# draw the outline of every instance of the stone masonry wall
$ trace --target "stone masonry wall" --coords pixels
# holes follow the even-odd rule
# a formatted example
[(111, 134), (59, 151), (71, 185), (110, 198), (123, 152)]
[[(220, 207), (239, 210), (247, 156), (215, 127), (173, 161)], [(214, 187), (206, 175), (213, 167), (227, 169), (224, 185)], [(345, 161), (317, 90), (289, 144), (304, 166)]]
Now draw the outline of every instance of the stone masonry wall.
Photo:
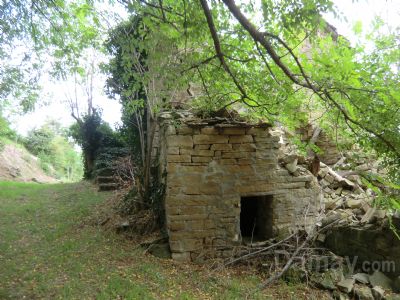
[(160, 125), (160, 164), (166, 173), (166, 188), (165, 203), (167, 226), (171, 251), (174, 259), (184, 261), (230, 255), (232, 246), (241, 242), (240, 229), (240, 205), (241, 197), (264, 195), (273, 195), (272, 209), (273, 213), (273, 234), (282, 235), (297, 228), (307, 226), (314, 222), (316, 212), (320, 205), (322, 195), (313, 175), (306, 171), (296, 177), (278, 165), (279, 139), (271, 128), (244, 127), (232, 124), (200, 125), (186, 124), (182, 122), (177, 126), (170, 120), (163, 120)]

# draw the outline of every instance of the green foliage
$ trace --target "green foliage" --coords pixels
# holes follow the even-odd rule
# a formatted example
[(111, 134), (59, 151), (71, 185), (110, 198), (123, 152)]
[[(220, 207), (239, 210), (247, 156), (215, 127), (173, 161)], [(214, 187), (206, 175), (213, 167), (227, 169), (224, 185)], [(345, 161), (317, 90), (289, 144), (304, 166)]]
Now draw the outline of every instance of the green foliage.
[[(65, 1), (61, 0), (53, 1), (42, 0), (28, 1), (11, 0), (0, 2), (0, 9), (0, 95), (1, 99), (0, 106), (11, 106), (19, 111), (25, 112), (33, 109), (35, 104), (39, 99), (40, 86), (39, 80), (44, 70), (49, 73), (49, 62), (51, 67), (50, 74), (57, 78), (65, 79), (67, 75), (79, 72), (82, 68), (80, 59), (88, 47), (92, 50), (100, 48), (101, 32), (104, 28), (99, 18), (99, 13), (93, 1), (79, 0)], [(21, 47), (23, 51), (14, 51)], [(107, 12), (102, 12), (104, 16)]]
[[(146, 68), (147, 53), (142, 48), (141, 42), (144, 26), (141, 18), (135, 16), (117, 26), (108, 32), (108, 38), (105, 43), (105, 48), (111, 58), (108, 64), (103, 66), (103, 70), (108, 76), (106, 83), (106, 93), (111, 98), (118, 98), (122, 106), (122, 125), (119, 129), (121, 135), (131, 149), (134, 154), (134, 158), (137, 164), (142, 160), (142, 155), (140, 147), (140, 138), (139, 127), (147, 128), (144, 116), (145, 112), (144, 108), (145, 104), (148, 100), (144, 91), (144, 83), (141, 74), (134, 70), (133, 64), (138, 63)], [(139, 55), (138, 62), (133, 59)]]
[[(239, 22), (229, 6), (234, 1), (210, 2), (211, 17), (215, 28), (214, 40), (206, 21), (205, 12), (199, 1), (180, 2), (164, 0), (162, 5), (169, 8), (164, 10), (156, 5), (146, 5), (139, 1), (133, 1), (129, 7), (136, 16), (140, 16), (143, 26), (138, 28), (136, 36), (126, 36), (125, 47), (135, 47), (148, 54), (147, 65), (152, 66), (146, 74), (151, 78), (156, 74), (161, 74), (163, 86), (182, 90), (182, 86), (195, 85), (202, 88), (192, 104), (201, 110), (209, 113), (226, 106), (240, 110), (242, 114), (278, 122), (289, 128), (295, 128), (310, 120), (318, 120), (320, 127), (328, 128), (360, 145), (367, 151), (373, 151), (379, 155), (390, 170), (391, 180), (399, 183), (400, 150), (399, 115), (400, 104), (399, 79), (399, 28), (393, 28), (389, 31), (382, 30), (383, 22), (378, 18), (369, 33), (357, 23), (354, 29), (359, 37), (364, 36), (369, 40), (368, 48), (359, 41), (353, 46), (324, 21), (320, 14), (336, 11), (333, 2), (328, 0), (277, 1), (264, 0), (260, 3), (236, 1), (237, 8), (247, 16), (247, 20), (259, 31), (257, 36), (250, 34), (250, 30)], [(121, 78), (133, 73), (128, 55), (121, 55)], [(141, 85), (130, 85), (128, 95), (138, 91)], [(169, 64), (159, 64), (161, 57), (168, 58)], [(216, 54), (215, 38), (219, 44), (220, 52)], [(261, 8), (263, 18), (258, 17)], [(315, 111), (306, 115), (305, 111)], [(152, 60), (157, 62), (153, 68)], [(257, 40), (265, 40), (263, 44)]]
[(28, 151), (37, 156), (40, 160), (40, 164), (43, 170), (49, 175), (64, 181), (76, 181), (81, 179), (83, 174), (81, 169), (83, 169), (79, 153), (74, 148), (74, 143), (69, 142), (65, 134), (65, 130), (55, 121), (49, 121), (39, 129), (31, 130), (23, 142)]
[(9, 121), (2, 116), (0, 112), (0, 138), (3, 138), (12, 139), (16, 138), (17, 134), (13, 129), (11, 129)]
[(32, 154), (37, 155), (41, 154), (48, 155), (51, 153), (50, 145), (52, 141), (55, 137), (55, 133), (45, 126), (41, 127), (42, 128), (32, 130), (29, 132), (24, 144), (28, 151), (30, 151)]
[(2, 151), (5, 145), (7, 140), (14, 140), (16, 137), (17, 139), (17, 133), (12, 129), (11, 129), (9, 121), (2, 116), (1, 113), (1, 109), (0, 112), (0, 152)]
[(117, 133), (112, 130), (108, 123), (104, 122), (101, 117), (101, 113), (95, 109), (92, 114), (83, 116), (82, 119), (70, 127), (69, 134), (82, 148), (84, 164), (84, 179), (92, 179), (95, 175), (96, 169), (107, 167), (111, 164), (113, 159), (127, 154), (124, 143)]

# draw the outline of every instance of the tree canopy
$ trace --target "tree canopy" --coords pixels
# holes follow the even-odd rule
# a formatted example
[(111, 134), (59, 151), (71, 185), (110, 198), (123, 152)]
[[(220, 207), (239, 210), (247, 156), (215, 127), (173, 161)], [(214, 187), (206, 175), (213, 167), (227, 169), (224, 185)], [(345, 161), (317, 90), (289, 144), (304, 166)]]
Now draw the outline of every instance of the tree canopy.
[[(383, 31), (383, 20), (377, 19), (369, 32), (362, 31), (359, 25), (355, 27), (355, 33), (365, 36), (368, 43), (352, 42), (341, 36), (323, 19), (322, 15), (327, 12), (337, 13), (332, 0), (275, 0), (245, 1), (223, 0), (219, 1), (193, 0), (174, 1), (170, 0), (120, 0), (131, 16), (140, 19), (140, 25), (132, 23), (114, 30), (114, 36), (118, 33), (122, 38), (116, 53), (110, 48), (110, 53), (118, 55), (122, 63), (119, 67), (119, 87), (114, 86), (112, 90), (130, 102), (132, 111), (144, 105), (138, 94), (145, 89), (149, 109), (153, 115), (168, 106), (169, 100), (175, 96), (177, 91), (187, 90), (192, 99), (191, 105), (207, 114), (222, 108), (233, 108), (249, 118), (277, 122), (293, 129), (307, 122), (316, 122), (328, 132), (349, 137), (366, 149), (376, 151), (391, 169), (392, 179), (399, 180), (396, 169), (400, 164), (400, 136), (399, 132), (400, 116), (400, 96), (397, 84), (399, 80), (399, 28)], [(84, 48), (99, 49), (101, 42), (105, 19), (95, 8), (101, 1), (76, 0), (72, 1), (56, 1), (23, 2), (17, 1), (3, 2), (1, 28), (5, 34), (0, 41), (6, 48), (11, 42), (29, 37), (30, 45), (40, 53), (41, 49), (51, 50), (56, 71), (83, 71), (76, 62)], [(198, 85), (200, 92), (193, 96), (189, 89)], [(155, 82), (162, 82), (157, 91), (151, 90)], [(136, 38), (132, 38), (129, 27), (134, 28)], [(8, 80), (4, 74), (11, 74), (4, 71), (1, 80)], [(2, 87), (1, 92), (8, 91)]]
[(98, 11), (93, 1), (79, 0), (65, 1), (61, 0), (47, 1), (43, 0), (25, 1), (12, 0), (0, 2), (0, 62), (0, 107), (12, 105), (25, 112), (33, 109), (35, 104), (40, 97), (40, 79), (44, 74), (48, 78), (52, 77), (65, 79), (68, 75), (76, 73), (84, 77), (85, 70), (82, 66), (81, 58), (85, 53), (84, 49), (101, 49), (101, 35), (105, 30), (105, 24), (98, 20), (103, 12)]
[[(382, 30), (383, 22), (377, 18), (371, 31), (364, 33), (370, 45), (351, 43), (324, 21), (322, 15), (328, 11), (336, 12), (332, 1), (316, 0), (255, 1), (243, 2), (230, 0), (216, 1), (124, 1), (130, 11), (142, 18), (141, 39), (126, 40), (123, 59), (132, 63), (137, 58), (132, 58), (132, 48), (146, 49), (149, 54), (145, 61), (152, 65), (147, 77), (141, 79), (142, 84), (149, 85), (155, 74), (169, 74), (162, 79), (170, 90), (179, 89), (194, 83), (201, 85), (202, 92), (192, 102), (204, 111), (213, 111), (226, 107), (233, 107), (252, 118), (260, 118), (282, 123), (289, 128), (294, 128), (307, 121), (317, 122), (328, 131), (338, 131), (340, 136), (348, 136), (367, 149), (376, 151), (386, 162), (388, 166), (398, 166), (400, 157), (399, 113), (400, 96), (397, 84), (399, 77), (399, 47), (398, 28), (388, 32)], [(129, 80), (127, 75), (133, 66), (126, 62), (127, 71), (121, 80)], [(159, 96), (158, 106), (162, 106), (164, 94)], [(169, 64), (152, 63), (165, 59)], [(132, 92), (136, 87), (131, 87), (125, 94)], [(392, 174), (396, 178), (397, 173), (394, 167)], [(362, 34), (359, 26), (355, 33)]]

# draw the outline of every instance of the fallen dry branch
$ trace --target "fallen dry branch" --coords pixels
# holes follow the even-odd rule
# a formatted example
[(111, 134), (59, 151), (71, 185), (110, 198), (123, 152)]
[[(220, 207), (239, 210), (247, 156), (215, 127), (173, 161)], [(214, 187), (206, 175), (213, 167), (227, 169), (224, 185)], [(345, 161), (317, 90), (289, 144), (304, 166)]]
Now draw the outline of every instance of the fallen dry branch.
[[(233, 264), (241, 260), (247, 259), (257, 255), (263, 252), (265, 252), (274, 248), (293, 238), (296, 234), (296, 232), (288, 237), (278, 242), (266, 247), (262, 247), (262, 248), (257, 250), (253, 252), (251, 252), (245, 255), (234, 259), (226, 263), (225, 262), (225, 266), (228, 266)], [(252, 250), (256, 249), (258, 248), (251, 247)]]
[[(233, 255), (223, 263), (224, 267), (242, 263), (252, 264), (261, 266), (265, 268), (269, 268), (269, 272), (273, 274), (258, 287), (262, 289), (267, 287), (272, 283), (285, 275), (291, 267), (299, 267), (304, 273), (307, 279), (313, 268), (314, 262), (337, 262), (339, 258), (328, 250), (322, 247), (314, 246), (315, 241), (318, 239), (318, 236), (337, 224), (344, 218), (342, 217), (327, 222), (317, 222), (306, 231), (300, 230), (279, 241), (269, 240), (255, 243), (248, 245), (243, 245), (237, 246), (232, 250)], [(307, 209), (305, 209), (305, 215), (307, 215)]]
[(302, 249), (313, 239), (313, 235), (309, 235), (303, 242), (300, 246), (296, 248), (294, 252), (281, 271), (277, 272), (277, 273), (270, 277), (260, 285), (260, 289), (264, 289), (265, 288), (269, 285), (276, 280), (280, 278), (286, 273), (293, 263)]

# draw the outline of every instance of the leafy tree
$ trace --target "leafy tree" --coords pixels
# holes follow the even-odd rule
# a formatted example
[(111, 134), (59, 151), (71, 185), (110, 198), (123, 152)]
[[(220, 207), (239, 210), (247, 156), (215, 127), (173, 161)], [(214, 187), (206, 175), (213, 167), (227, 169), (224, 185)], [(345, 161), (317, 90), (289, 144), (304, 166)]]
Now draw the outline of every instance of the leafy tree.
[(51, 129), (45, 126), (44, 126), (40, 128), (32, 130), (29, 132), (25, 140), (25, 146), (29, 152), (30, 152), (35, 155), (43, 154), (48, 156), (51, 152), (50, 145), (52, 141), (55, 137), (56, 136), (54, 132), (50, 130)]
[(26, 149), (39, 158), (42, 168), (50, 175), (62, 180), (71, 181), (81, 180), (83, 174), (82, 169), (83, 169), (81, 161), (80, 154), (75, 151), (73, 143), (69, 142), (66, 136), (66, 130), (62, 128), (60, 124), (53, 120), (48, 120), (42, 127), (30, 131), (24, 142)]
[[(35, 102), (39, 99), (40, 85), (39, 81), (44, 69), (48, 70), (50, 65), (51, 74), (57, 78), (65, 78), (70, 74), (82, 72), (80, 57), (84, 49), (90, 48), (95, 49), (100, 47), (100, 33), (103, 29), (102, 25), (99, 20), (99, 15), (93, 1), (83, 0), (61, 1), (31, 0), (27, 1), (11, 0), (0, 2), (0, 29), (1, 33), (0, 42), (0, 107), (8, 105), (18, 106), (23, 112), (33, 109)], [(21, 51), (15, 51), (16, 47)]]
[(148, 55), (147, 51), (141, 51), (140, 46), (142, 39), (141, 30), (144, 30), (143, 23), (140, 17), (132, 17), (127, 21), (120, 24), (115, 28), (109, 32), (109, 37), (105, 44), (107, 52), (112, 56), (109, 64), (105, 66), (105, 70), (109, 75), (106, 84), (107, 93), (112, 98), (118, 97), (122, 106), (122, 116), (123, 126), (119, 129), (130, 146), (133, 156), (135, 164), (140, 167), (135, 169), (138, 173), (136, 177), (139, 183), (139, 193), (143, 199), (149, 199), (149, 193), (151, 174), (151, 155), (153, 140), (155, 132), (155, 116), (148, 96), (147, 83), (144, 75), (149, 72), (146, 61)]
[[(171, 1), (121, 0), (133, 15), (142, 20), (134, 33), (135, 37), (122, 43), (122, 57), (121, 78), (125, 85), (123, 95), (129, 102), (133, 112), (140, 112), (137, 116), (144, 116), (146, 137), (139, 140), (146, 141), (143, 159), (148, 160), (148, 151), (151, 141), (152, 121), (174, 94), (170, 91), (181, 90), (194, 84), (201, 86), (201, 91), (194, 99), (193, 105), (208, 113), (230, 106), (253, 118), (262, 118), (274, 122), (278, 121), (293, 129), (314, 116), (305, 112), (311, 110), (318, 112), (317, 118), (324, 128), (331, 128), (351, 137), (365, 148), (374, 150), (380, 155), (391, 169), (392, 179), (398, 180), (397, 168), (400, 164), (399, 107), (399, 92), (397, 86), (399, 79), (399, 39), (398, 28), (387, 34), (381, 30), (383, 23), (378, 19), (371, 33), (367, 35), (371, 46), (367, 48), (360, 42), (351, 47), (346, 39), (338, 35), (320, 16), (327, 11), (336, 12), (331, 0), (269, 0), (236, 2), (232, 0), (213, 1), (199, 0)], [(28, 2), (12, 0), (1, 3), (2, 56), (8, 58), (16, 41), (26, 41), (31, 53), (47, 50), (54, 56), (55, 74), (78, 73), (82, 71), (77, 62), (82, 49), (89, 47), (98, 48), (103, 24), (96, 11), (95, 1), (74, 0), (70, 1), (36, 1)], [(1, 69), (2, 79), (6, 82), (16, 82), (17, 74), (8, 81), (8, 71)], [(135, 101), (142, 99), (141, 92), (145, 93), (146, 101)], [(158, 89), (152, 89), (157, 82)], [(2, 84), (1, 89), (8, 93)]]
[(79, 121), (70, 127), (70, 136), (82, 147), (84, 166), (84, 179), (92, 179), (95, 175), (96, 161), (101, 153), (107, 153), (114, 151), (109, 148), (122, 148), (124, 145), (117, 135), (106, 122), (102, 120), (100, 112), (94, 110), (92, 114), (83, 116)]
[(9, 121), (0, 114), (0, 140), (1, 138), (10, 139), (14, 139), (17, 135), (17, 133), (12, 129), (11, 129)]
[[(225, 0), (218, 2), (202, 0), (196, 1), (128, 1), (123, 1), (134, 14), (140, 16), (144, 25), (139, 31), (140, 38), (136, 39), (137, 47), (147, 53), (151, 52), (146, 62), (168, 57), (171, 63), (153, 67), (150, 72), (171, 75), (163, 79), (163, 85), (168, 86), (178, 82), (195, 83), (203, 87), (194, 104), (205, 111), (214, 111), (226, 107), (233, 107), (253, 118), (263, 118), (273, 122), (277, 121), (292, 129), (313, 118), (307, 111), (316, 111), (321, 127), (340, 130), (340, 134), (349, 136), (367, 149), (372, 149), (382, 157), (391, 169), (392, 179), (397, 180), (400, 155), (399, 115), (400, 96), (397, 84), (399, 80), (399, 31), (388, 33), (381, 32), (382, 22), (376, 22), (375, 26), (367, 36), (371, 45), (368, 50), (361, 42), (352, 47), (345, 38), (339, 35), (320, 16), (327, 11), (335, 12), (334, 2), (327, 0), (277, 1), (273, 0), (251, 1), (239, 4), (232, 0)], [(140, 90), (140, 85), (130, 87), (130, 94)], [(126, 73), (132, 70), (125, 61)]]

